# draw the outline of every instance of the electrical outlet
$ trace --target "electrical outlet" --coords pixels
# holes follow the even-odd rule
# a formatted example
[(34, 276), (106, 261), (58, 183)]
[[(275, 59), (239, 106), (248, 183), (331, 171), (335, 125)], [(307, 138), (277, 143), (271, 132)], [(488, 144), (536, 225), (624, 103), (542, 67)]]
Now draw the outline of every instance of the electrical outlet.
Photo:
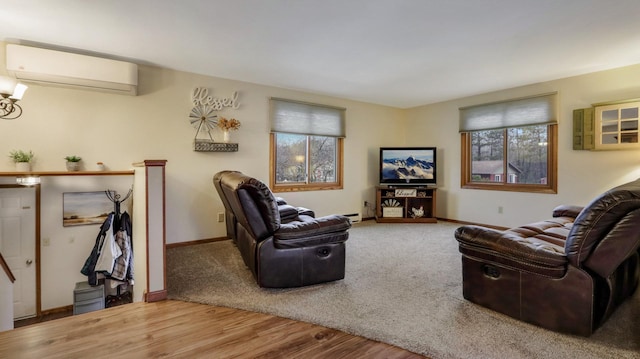
[(223, 222), (225, 221), (225, 217), (224, 213), (218, 213), (218, 222)]
[(364, 207), (368, 207), (369, 203), (368, 205), (368, 201), (364, 201)]
[(46, 237), (42, 239), (42, 245), (45, 246), (50, 246), (50, 238)]

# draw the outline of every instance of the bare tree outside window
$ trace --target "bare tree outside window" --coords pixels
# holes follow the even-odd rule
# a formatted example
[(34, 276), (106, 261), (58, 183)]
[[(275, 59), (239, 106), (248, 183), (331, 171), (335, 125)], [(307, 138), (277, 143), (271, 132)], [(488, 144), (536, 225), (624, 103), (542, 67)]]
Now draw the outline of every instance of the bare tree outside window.
[(500, 130), (491, 130), (475, 131), (471, 133), (471, 141), (472, 151), (471, 155), (472, 161), (472, 181), (477, 182), (500, 182), (504, 176), (503, 161), (504, 145), (504, 132), (501, 128)]
[(276, 184), (286, 184), (299, 183), (303, 184), (314, 183), (333, 183), (337, 182), (337, 163), (336, 159), (337, 149), (337, 138), (333, 137), (317, 136), (311, 136), (291, 134), (277, 133), (275, 137), (276, 144), (275, 149), (276, 154), (275, 173)]
[(310, 158), (310, 182), (315, 183), (336, 182), (336, 138), (332, 137), (314, 136), (309, 136), (310, 146), (309, 156)]
[(507, 155), (508, 163), (512, 164), (518, 172), (514, 177), (518, 179), (512, 183), (534, 184), (545, 184), (547, 180), (547, 165), (548, 153), (547, 155), (548, 141), (547, 126), (541, 125), (515, 128), (511, 128), (507, 130), (508, 146), (509, 146)]
[[(470, 133), (471, 144), (471, 182), (485, 182), (523, 184), (546, 184), (548, 175), (548, 125), (536, 125), (503, 129), (474, 131)], [(508, 148), (505, 154), (505, 144)]]
[(305, 183), (307, 176), (306, 166), (307, 150), (307, 136), (302, 135), (284, 134), (280, 133), (276, 135), (276, 183)]
[(460, 108), (461, 162), (461, 187), (467, 189), (511, 191), (538, 193), (557, 193), (557, 173), (558, 109), (557, 92), (474, 105)]

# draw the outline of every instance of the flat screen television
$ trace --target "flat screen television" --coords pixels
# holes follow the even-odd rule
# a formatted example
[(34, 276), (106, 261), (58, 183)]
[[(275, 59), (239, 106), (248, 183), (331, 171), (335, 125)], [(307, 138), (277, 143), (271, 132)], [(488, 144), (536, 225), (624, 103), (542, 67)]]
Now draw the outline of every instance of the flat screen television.
[(437, 158), (437, 147), (381, 147), (379, 160), (380, 166), (380, 184), (394, 186), (408, 185), (415, 186), (436, 186)]

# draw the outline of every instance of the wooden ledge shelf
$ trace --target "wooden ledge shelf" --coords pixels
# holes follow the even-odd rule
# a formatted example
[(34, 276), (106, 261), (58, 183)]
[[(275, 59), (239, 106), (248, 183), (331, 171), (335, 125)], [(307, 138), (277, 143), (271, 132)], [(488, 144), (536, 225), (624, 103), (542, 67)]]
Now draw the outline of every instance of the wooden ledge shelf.
[(204, 140), (198, 139), (194, 141), (194, 151), (199, 152), (237, 152), (239, 147), (238, 143), (223, 143), (215, 142), (208, 140)]
[(42, 177), (47, 176), (113, 176), (130, 175), (134, 175), (134, 170), (127, 170), (123, 171), (42, 171), (20, 172), (0, 172), (0, 177), (15, 177), (34, 176), (38, 176)]

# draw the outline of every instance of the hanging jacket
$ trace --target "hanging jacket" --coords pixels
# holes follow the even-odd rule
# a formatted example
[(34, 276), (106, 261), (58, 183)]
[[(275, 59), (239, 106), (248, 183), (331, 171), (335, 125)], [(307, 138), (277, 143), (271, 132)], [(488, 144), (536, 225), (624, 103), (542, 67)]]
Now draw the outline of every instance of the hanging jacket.
[[(130, 216), (125, 211), (120, 217), (119, 221), (113, 221), (118, 223), (118, 227), (114, 227), (114, 234), (113, 239), (121, 254), (115, 258), (113, 269), (110, 273), (105, 272), (107, 277), (121, 281), (127, 281), (131, 284), (133, 284), (133, 257), (131, 235), (132, 228)], [(114, 282), (111, 286), (116, 286), (120, 284)]]
[(114, 237), (117, 245), (122, 254), (115, 259), (115, 264), (111, 273), (111, 278), (119, 280), (124, 280), (127, 274), (127, 270), (129, 265), (131, 254), (131, 243), (129, 235), (125, 229), (121, 228), (121, 229), (117, 231)]
[(88, 283), (93, 286), (98, 284), (97, 280), (97, 276), (95, 268), (99, 257), (100, 257), (100, 251), (103, 246), (105, 239), (110, 231), (112, 232), (112, 225), (114, 217), (114, 213), (113, 212), (108, 215), (106, 219), (101, 226), (93, 248), (90, 254), (86, 260), (80, 272), (88, 277)]
[(128, 235), (129, 245), (129, 250), (130, 254), (128, 259), (127, 268), (125, 279), (129, 281), (129, 284), (134, 285), (134, 267), (133, 269), (134, 261), (133, 248), (132, 225), (131, 218), (129, 214), (125, 211), (121, 216), (121, 229), (125, 231)]
[(116, 258), (122, 255), (122, 251), (116, 242), (114, 235), (115, 230), (114, 229), (113, 220), (112, 224), (105, 233), (101, 248), (99, 250), (99, 255), (95, 267), (95, 272), (101, 272), (107, 275), (111, 275), (115, 264)]

